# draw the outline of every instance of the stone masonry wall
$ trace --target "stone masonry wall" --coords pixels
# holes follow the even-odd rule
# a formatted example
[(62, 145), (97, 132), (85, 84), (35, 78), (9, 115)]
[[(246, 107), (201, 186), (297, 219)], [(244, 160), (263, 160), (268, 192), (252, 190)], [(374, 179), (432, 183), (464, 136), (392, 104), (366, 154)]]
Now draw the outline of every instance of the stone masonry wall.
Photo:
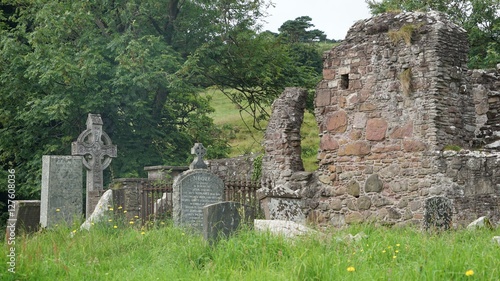
[(304, 170), (301, 155), (301, 141), (300, 130), (303, 120), (307, 96), (307, 91), (299, 88), (286, 88), (280, 97), (273, 102), (272, 109), (272, 113), (265, 133), (264, 140), (265, 155), (262, 160), (262, 182), (265, 187), (272, 189), (276, 186), (281, 185), (289, 181), (293, 173)]
[(500, 63), (495, 70), (473, 70), (468, 73), (470, 79), (476, 114), (476, 134), (475, 145), (490, 150), (498, 150), (500, 146), (500, 72)]
[(218, 159), (207, 160), (207, 166), (210, 171), (223, 179), (243, 179), (248, 180), (252, 179), (254, 168), (254, 160), (261, 154), (254, 154), (250, 155), (246, 155), (232, 158)]
[[(470, 149), (477, 133), (477, 99), (473, 99), (472, 89), (467, 72), (467, 35), (463, 29), (447, 20), (442, 13), (419, 13), (386, 14), (356, 23), (350, 30), (344, 42), (325, 54), (323, 78), (317, 88), (315, 103), (315, 111), (321, 138), (319, 155), (320, 167), (316, 174), (321, 184), (303, 189), (304, 211), (312, 221), (338, 226), (362, 221), (377, 221), (390, 224), (422, 223), (425, 212), (424, 201), (433, 196), (443, 196), (453, 203), (455, 223), (464, 218), (463, 213), (474, 208), (463, 200), (467, 196), (476, 199), (487, 194), (494, 196), (500, 195), (497, 178), (492, 177), (500, 168), (493, 159), (497, 159), (495, 154), (486, 160), (486, 156), (454, 155), (443, 154), (443, 150), (451, 146)], [(496, 99), (488, 98), (488, 102), (496, 109)], [(476, 208), (472, 215), (486, 212)], [(487, 114), (491, 114), (495, 111), (488, 107)], [(489, 215), (498, 216), (498, 210)], [(478, 160), (479, 170), (475, 168)]]

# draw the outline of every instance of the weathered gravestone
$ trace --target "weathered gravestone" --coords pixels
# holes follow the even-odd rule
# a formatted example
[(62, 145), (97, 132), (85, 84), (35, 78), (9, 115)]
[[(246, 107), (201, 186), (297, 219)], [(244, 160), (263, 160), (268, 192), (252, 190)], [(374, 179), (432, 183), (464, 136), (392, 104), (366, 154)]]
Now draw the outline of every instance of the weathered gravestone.
[(30, 233), (38, 231), (40, 224), (40, 208), (41, 200), (14, 200), (14, 208), (13, 212), (9, 212), (8, 226), (13, 226), (17, 235), (21, 232)]
[(452, 223), (452, 212), (451, 201), (444, 197), (440, 197), (438, 196), (430, 198), (425, 201), (424, 226), (426, 230), (433, 229), (440, 229), (447, 230), (451, 227)]
[(112, 144), (110, 137), (102, 130), (103, 123), (100, 114), (90, 114), (89, 112), (87, 120), (87, 129), (80, 134), (76, 142), (72, 142), (72, 155), (78, 155), (83, 156), (83, 163), (87, 171), (86, 184), (86, 218), (90, 216), (103, 192), (103, 170), (107, 168), (111, 162), (113, 158), (117, 156), (117, 146)]
[(203, 207), (203, 235), (205, 239), (212, 243), (213, 242), (220, 238), (226, 238), (239, 229), (241, 224), (245, 224), (253, 228), (253, 222), (255, 218), (255, 211), (252, 207), (236, 202), (220, 202)]
[(209, 172), (204, 164), (202, 157), (205, 155), (206, 151), (202, 144), (196, 143), (192, 150), (192, 153), (198, 155), (190, 166), (190, 170), (184, 172), (175, 179), (173, 186), (173, 215), (174, 223), (179, 226), (187, 226), (199, 231), (203, 230), (203, 207), (207, 205), (217, 203), (224, 200), (224, 182), (217, 176)]
[(50, 227), (60, 223), (64, 223), (71, 225), (74, 219), (80, 218), (82, 214), (82, 203), (83, 199), (82, 190), (83, 185), (82, 162), (82, 157), (78, 156), (50, 156), (44, 155), (42, 158), (42, 182), (40, 212), (40, 222), (42, 227)]

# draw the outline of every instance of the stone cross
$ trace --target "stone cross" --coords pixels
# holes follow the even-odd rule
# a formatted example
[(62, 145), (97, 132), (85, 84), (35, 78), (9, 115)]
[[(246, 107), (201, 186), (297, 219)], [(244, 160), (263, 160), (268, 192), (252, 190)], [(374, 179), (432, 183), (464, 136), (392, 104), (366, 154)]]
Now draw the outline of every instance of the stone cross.
[(87, 120), (87, 129), (80, 134), (76, 142), (72, 142), (72, 155), (78, 155), (83, 156), (83, 163), (87, 171), (87, 180), (86, 184), (87, 196), (87, 215), (91, 214), (94, 204), (88, 202), (91, 193), (94, 197), (99, 196), (99, 192), (103, 191), (103, 170), (107, 168), (111, 162), (111, 160), (117, 156), (117, 146), (112, 144), (110, 137), (102, 130), (103, 123), (100, 114), (90, 114), (89, 112)]
[(83, 161), (84, 166), (87, 168), (87, 191), (99, 190), (103, 190), (103, 170), (107, 168), (111, 162), (112, 158), (116, 157), (117, 153), (116, 145), (112, 145), (110, 138), (102, 129), (103, 122), (99, 114), (89, 114), (87, 121), (87, 129), (81, 133), (76, 142), (72, 142), (72, 155), (77, 155), (84, 156)]
[(190, 169), (206, 169), (208, 168), (204, 161), (203, 162), (203, 158), (206, 154), (206, 150), (204, 146), (200, 143), (195, 143), (195, 144), (191, 150), (191, 154), (196, 155), (196, 157), (192, 163), (190, 165)]

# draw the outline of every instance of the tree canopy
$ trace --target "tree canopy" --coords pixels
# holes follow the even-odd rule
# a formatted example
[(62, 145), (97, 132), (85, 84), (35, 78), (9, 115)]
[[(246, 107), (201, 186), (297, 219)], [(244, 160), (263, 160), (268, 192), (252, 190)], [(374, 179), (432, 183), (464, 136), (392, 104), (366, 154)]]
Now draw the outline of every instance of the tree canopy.
[(311, 22), (312, 18), (308, 16), (302, 16), (297, 18), (294, 20), (289, 20), (283, 23), (279, 29), (281, 35), (285, 37), (288, 40), (293, 43), (302, 42), (311, 42), (315, 40), (320, 41), (325, 41), (327, 38), (326, 34), (322, 31), (317, 29), (309, 30), (311, 28), (315, 26)]
[(19, 184), (18, 197), (35, 197), (40, 191), (41, 155), (69, 155), (71, 144), (85, 128), (87, 113), (100, 113), (103, 119), (104, 129), (118, 148), (118, 156), (109, 167), (112, 177), (140, 176), (143, 166), (163, 164), (175, 165), (187, 163), (191, 146), (196, 142), (202, 142), (207, 146), (210, 158), (225, 157), (228, 151), (227, 143), (220, 130), (207, 115), (211, 112), (207, 98), (198, 93), (205, 87), (215, 85), (226, 92), (233, 102), (257, 116), (265, 115), (263, 108), (288, 86), (314, 87), (319, 76), (316, 68), (296, 61), (297, 53), (277, 38), (266, 33), (259, 33), (258, 20), (269, 3), (264, 0), (116, 0), (106, 1), (4, 0), (0, 6), (0, 138), (2, 173), (14, 167)]
[(374, 0), (366, 0), (373, 15), (391, 11), (423, 11), (434, 10), (446, 13), (453, 21), (467, 29), (470, 48), (469, 57), (469, 66), (472, 68), (485, 68), (494, 67), (500, 60), (500, 0), (435, 0), (431, 1), (425, 0), (384, 0), (380, 1)]

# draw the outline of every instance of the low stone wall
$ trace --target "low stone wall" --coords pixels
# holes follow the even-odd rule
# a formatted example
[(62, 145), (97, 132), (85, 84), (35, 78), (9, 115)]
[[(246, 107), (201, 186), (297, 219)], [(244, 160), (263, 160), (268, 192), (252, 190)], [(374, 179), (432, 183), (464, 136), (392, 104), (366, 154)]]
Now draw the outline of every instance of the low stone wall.
[(209, 171), (215, 174), (223, 179), (243, 179), (248, 180), (252, 179), (254, 169), (254, 165), (255, 159), (261, 154), (252, 154), (248, 155), (240, 156), (233, 158), (215, 159), (206, 161)]
[(493, 221), (500, 222), (500, 153), (493, 153), (463, 150), (459, 152), (451, 151), (441, 152), (437, 159), (437, 163), (441, 172), (436, 176), (445, 178), (441, 187), (443, 194), (452, 201), (453, 208), (453, 213), (454, 221), (459, 225), (464, 225), (476, 219), (481, 216), (487, 216)]

